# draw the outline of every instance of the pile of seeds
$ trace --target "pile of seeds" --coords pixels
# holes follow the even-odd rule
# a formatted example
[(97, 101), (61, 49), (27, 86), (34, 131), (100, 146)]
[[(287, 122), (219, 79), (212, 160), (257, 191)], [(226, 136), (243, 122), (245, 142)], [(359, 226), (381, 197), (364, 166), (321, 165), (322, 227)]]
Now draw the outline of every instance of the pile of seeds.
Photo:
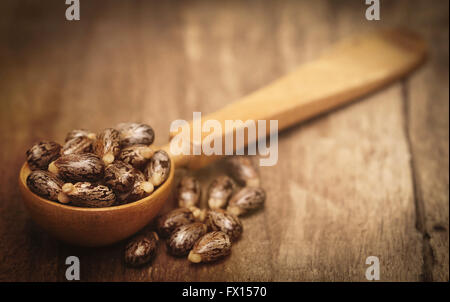
[(243, 231), (243, 226), (239, 217), (262, 207), (266, 198), (265, 191), (259, 187), (259, 178), (256, 170), (249, 158), (241, 156), (228, 158), (226, 162), (230, 177), (226, 175), (222, 175), (216, 178), (210, 183), (207, 194), (208, 209), (199, 209), (199, 205), (201, 197), (201, 187), (199, 181), (194, 176), (184, 176), (180, 181), (177, 187), (176, 199), (179, 207), (157, 218), (155, 225), (157, 233), (153, 231), (138, 235), (130, 240), (125, 249), (125, 262), (130, 266), (140, 266), (146, 264), (156, 255), (159, 238), (165, 238), (168, 253), (177, 257), (186, 257), (191, 263), (212, 262), (220, 259), (231, 253), (232, 242), (239, 239)]
[(151, 145), (154, 140), (154, 130), (149, 125), (137, 123), (122, 123), (113, 128), (108, 128), (97, 134), (84, 130), (74, 130), (68, 133), (63, 145), (50, 141), (42, 141), (34, 145), (26, 152), (28, 165), (32, 171), (27, 178), (27, 185), (31, 191), (40, 196), (49, 200), (80, 207), (104, 207), (120, 205), (141, 199), (151, 194), (155, 188), (164, 183), (170, 172), (170, 160), (168, 154), (162, 150), (155, 150)]

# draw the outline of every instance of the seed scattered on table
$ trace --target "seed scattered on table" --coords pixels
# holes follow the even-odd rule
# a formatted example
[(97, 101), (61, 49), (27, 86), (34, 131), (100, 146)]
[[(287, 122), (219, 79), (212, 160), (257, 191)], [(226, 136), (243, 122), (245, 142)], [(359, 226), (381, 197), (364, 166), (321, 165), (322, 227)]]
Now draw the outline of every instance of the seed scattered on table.
[(195, 206), (199, 203), (201, 196), (201, 190), (199, 181), (195, 177), (191, 176), (184, 176), (181, 180), (177, 187), (177, 199), (179, 207), (188, 207)]
[(207, 214), (206, 223), (208, 227), (211, 231), (221, 231), (225, 233), (229, 236), (232, 241), (236, 241), (241, 235), (243, 231), (243, 227), (240, 219), (236, 216), (221, 209), (217, 209), (215, 210), (209, 210)]
[(174, 230), (167, 241), (167, 246), (169, 253), (175, 256), (180, 256), (187, 255), (194, 245), (198, 239), (202, 236), (207, 232), (207, 228), (205, 224), (197, 222), (185, 225), (183, 225)]
[(221, 175), (213, 180), (209, 187), (208, 192), (208, 204), (211, 209), (215, 209), (227, 207), (226, 206), (235, 188), (235, 184), (231, 178), (225, 175)]
[(240, 190), (230, 199), (229, 204), (227, 208), (227, 211), (237, 216), (243, 215), (262, 207), (264, 204), (266, 197), (265, 191), (261, 188), (249, 187), (245, 187)]
[(187, 208), (178, 208), (158, 217), (156, 223), (158, 234), (162, 237), (167, 237), (178, 227), (195, 222), (196, 220), (194, 215), (191, 209)]
[(202, 236), (195, 244), (193, 248), (190, 252), (188, 256), (188, 260), (193, 263), (207, 262), (211, 262), (216, 261), (230, 254), (231, 252), (231, 242), (230, 237), (226, 233), (219, 231), (213, 231)]
[(141, 234), (136, 236), (130, 240), (125, 249), (125, 262), (128, 266), (135, 267), (139, 267), (149, 262), (155, 257), (158, 246), (159, 240), (158, 235), (154, 232), (147, 234)]

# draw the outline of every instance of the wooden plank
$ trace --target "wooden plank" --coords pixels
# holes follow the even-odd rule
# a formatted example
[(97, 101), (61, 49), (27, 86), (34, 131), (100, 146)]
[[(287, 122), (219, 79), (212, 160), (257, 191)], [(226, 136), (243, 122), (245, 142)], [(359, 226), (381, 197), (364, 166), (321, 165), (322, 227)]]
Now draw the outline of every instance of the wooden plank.
[[(36, 227), (29, 219), (25, 211), (17, 186), (17, 172), (24, 160), (24, 152), (32, 142), (44, 137), (53, 136), (52, 118), (57, 114), (57, 107), (54, 101), (59, 97), (58, 89), (61, 85), (61, 77), (64, 71), (53, 68), (47, 71), (44, 78), (38, 75), (37, 70), (46, 70), (46, 61), (33, 60), (43, 55), (45, 49), (57, 49), (57, 42), (48, 41), (44, 36), (40, 41), (34, 36), (35, 30), (45, 32), (50, 20), (37, 24), (33, 30), (27, 25), (33, 22), (32, 17), (23, 15), (19, 5), (7, 1), (2, 7), (1, 11), (10, 16), (11, 23), (2, 25), (2, 41), (0, 49), (2, 61), (0, 88), (2, 92), (0, 118), (2, 146), (1, 161), (4, 170), (1, 177), (0, 228), (0, 280), (15, 281), (22, 280), (29, 281), (40, 280), (57, 281), (57, 273), (55, 269), (57, 265), (58, 243)], [(44, 15), (47, 7), (42, 7), (37, 4), (30, 3), (28, 9), (33, 10), (35, 16)], [(54, 14), (54, 9), (48, 8), (47, 13)], [(54, 56), (55, 60), (61, 60), (62, 56)], [(15, 29), (16, 22), (22, 25)]]
[[(263, 182), (275, 185), (276, 189), (270, 192), (273, 200), (279, 200), (280, 204), (268, 210), (271, 238), (274, 242), (277, 273), (276, 280), (340, 281), (365, 281), (366, 257), (373, 255), (380, 258), (381, 280), (419, 280), (422, 264), (420, 235), (414, 228), (415, 219), (406, 141), (401, 127), (403, 120), (401, 87), (396, 85), (359, 103), (314, 120), (283, 135), (280, 141), (280, 160), (277, 166), (264, 170)], [(295, 2), (288, 2), (282, 12), (285, 35), (279, 46), (285, 49), (307, 49), (293, 53), (285, 58), (285, 67), (311, 58), (324, 46), (349, 34), (369, 29), (370, 25), (362, 21), (363, 8), (360, 4), (340, 6), (329, 3), (304, 6)], [(301, 37), (295, 34), (305, 26), (314, 22), (316, 31)], [(277, 181), (279, 175), (283, 175), (284, 182)], [(327, 17), (331, 15), (335, 18), (331, 23)], [(355, 23), (363, 23), (356, 29)]]
[[(417, 189), (417, 200), (420, 210), (418, 228), (424, 233), (424, 241), (428, 248), (423, 252), (430, 265), (426, 272), (429, 279), (435, 281), (449, 281), (449, 175), (448, 167), (449, 163), (449, 99), (448, 40), (449, 30), (448, 1), (439, 1), (432, 4), (416, 1), (413, 6), (417, 8), (417, 14), (408, 15), (416, 30), (426, 38), (431, 46), (429, 56), (429, 61), (424, 68), (406, 83), (408, 102), (408, 129), (410, 134)], [(429, 18), (430, 14), (434, 18)]]
[[(391, 24), (426, 26), (436, 12), (423, 9), (421, 14), (406, 1), (387, 2), (382, 9), (383, 22), (365, 22), (363, 2), (308, 1), (254, 2), (173, 2), (157, 3), (146, 1), (128, 2), (116, 1), (107, 6), (98, 1), (83, 2), (82, 21), (71, 23), (63, 20), (64, 3), (59, 1), (42, 4), (11, 1), (0, 10), (10, 16), (6, 19), (0, 18), (0, 54), (8, 59), (1, 61), (0, 71), (8, 77), (1, 77), (0, 137), (7, 147), (2, 150), (0, 161), (6, 168), (1, 176), (0, 233), (0, 280), (65, 281), (65, 257), (77, 254), (82, 262), (82, 281), (198, 281), (365, 280), (366, 256), (380, 256), (381, 281), (402, 280), (420, 280), (423, 272), (422, 233), (415, 229), (416, 217), (407, 137), (403, 130), (404, 119), (402, 86), (395, 85), (356, 104), (296, 127), (280, 136), (278, 166), (261, 169), (262, 183), (269, 193), (266, 208), (245, 219), (243, 238), (234, 246), (231, 257), (214, 265), (197, 266), (166, 254), (164, 245), (152, 265), (141, 269), (125, 268), (122, 258), (124, 243), (97, 249), (73, 247), (57, 242), (41, 231), (31, 222), (22, 205), (16, 184), (17, 174), (27, 147), (40, 138), (52, 138), (61, 141), (68, 130), (82, 126), (96, 131), (124, 120), (140, 120), (150, 123), (157, 132), (156, 144), (166, 144), (170, 122), (176, 118), (191, 119), (192, 111), (212, 112), (282, 75), (298, 65), (316, 57), (323, 48), (349, 34)], [(448, 150), (440, 141), (448, 142), (448, 132), (442, 130), (449, 120), (444, 118), (446, 94), (428, 80), (429, 76), (444, 86), (442, 63), (448, 50), (437, 26), (449, 18), (442, 10), (434, 26), (424, 32), (436, 42), (431, 45), (439, 55), (432, 68), (414, 78), (410, 85), (424, 88), (411, 91), (411, 126), (414, 155), (424, 197), (428, 233), (437, 263), (433, 268), (433, 279), (448, 280), (448, 214), (448, 173), (439, 163), (448, 164)], [(222, 162), (197, 172), (205, 188), (214, 176), (224, 172)], [(442, 107), (428, 106), (427, 117), (437, 122), (425, 128), (426, 118), (419, 113), (424, 108), (423, 102), (432, 105), (428, 95), (438, 98)], [(163, 212), (175, 206), (174, 200), (169, 200)], [(428, 175), (440, 175), (439, 180)], [(418, 144), (426, 139), (431, 143)]]

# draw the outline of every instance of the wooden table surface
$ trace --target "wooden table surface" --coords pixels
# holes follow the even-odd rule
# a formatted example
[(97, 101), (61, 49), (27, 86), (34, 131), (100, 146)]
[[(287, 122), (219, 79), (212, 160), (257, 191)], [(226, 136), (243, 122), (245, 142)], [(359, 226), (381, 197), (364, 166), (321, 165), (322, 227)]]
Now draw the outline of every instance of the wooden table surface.
[[(364, 16), (366, 7), (363, 1), (235, 1), (219, 2), (85, 1), (81, 0), (81, 21), (67, 22), (64, 17), (66, 6), (63, 1), (2, 1), (0, 5), (0, 84), (1, 166), (0, 181), (0, 281), (65, 281), (66, 256), (77, 255), (81, 262), (81, 281), (364, 281), (367, 256), (380, 257), (380, 281), (449, 281), (449, 28), (448, 1), (381, 1), (381, 21), (367, 21)], [(292, 128), (280, 135), (278, 165), (260, 168), (262, 183), (268, 194), (265, 209), (243, 220), (245, 230), (242, 239), (233, 246), (232, 255), (224, 261), (209, 265), (194, 265), (166, 254), (164, 245), (151, 265), (137, 270), (125, 267), (123, 261), (124, 242), (101, 248), (79, 248), (60, 243), (41, 230), (31, 221), (21, 200), (17, 183), (19, 169), (25, 158), (25, 150), (37, 140), (48, 138), (61, 141), (69, 130), (82, 127), (97, 131), (122, 121), (144, 121), (155, 127), (157, 145), (167, 143), (170, 122), (179, 118), (191, 120), (193, 111), (210, 113), (266, 84), (301, 64), (314, 59), (328, 46), (346, 36), (379, 28), (399, 25), (411, 28), (423, 35), (430, 47), (429, 59), (424, 66), (410, 77), (355, 103)], [(196, 173), (206, 186), (214, 175), (223, 174), (223, 165), (219, 163)], [(174, 207), (174, 200), (168, 200), (164, 212)]]

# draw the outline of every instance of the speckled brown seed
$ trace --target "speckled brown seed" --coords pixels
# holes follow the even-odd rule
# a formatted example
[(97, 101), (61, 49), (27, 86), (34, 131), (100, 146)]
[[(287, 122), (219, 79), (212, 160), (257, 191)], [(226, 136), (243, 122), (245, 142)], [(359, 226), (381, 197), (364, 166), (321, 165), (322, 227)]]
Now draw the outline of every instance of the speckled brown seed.
[(208, 228), (212, 231), (221, 231), (225, 233), (230, 236), (231, 240), (234, 241), (238, 239), (241, 235), (243, 231), (243, 225), (238, 217), (221, 209), (217, 209), (215, 210), (209, 210), (207, 215), (206, 222)]
[(177, 227), (195, 222), (195, 218), (191, 209), (185, 208), (179, 208), (171, 211), (157, 218), (156, 223), (158, 234), (162, 237), (168, 237)]
[(135, 201), (143, 198), (151, 194), (154, 190), (154, 186), (150, 182), (146, 181), (145, 176), (140, 170), (134, 169), (135, 177), (135, 181), (133, 186), (131, 190), (127, 192), (116, 194), (116, 201), (117, 205), (123, 204)]
[[(98, 185), (92, 184), (88, 182), (79, 182), (74, 184), (70, 183), (67, 183), (62, 186), (62, 191), (67, 197), (71, 204), (76, 206), (93, 208), (113, 206), (115, 199), (115, 195), (113, 191), (106, 186), (102, 185)], [(60, 193), (59, 200), (66, 197)]]
[(234, 191), (235, 185), (232, 179), (226, 175), (222, 175), (214, 179), (211, 183), (208, 190), (208, 204), (211, 209), (216, 209), (225, 207), (227, 204), (229, 199)]
[(116, 126), (120, 133), (120, 143), (122, 147), (125, 147), (133, 145), (141, 144), (146, 145), (150, 145), (153, 143), (155, 135), (154, 136), (154, 131), (151, 126), (145, 124), (139, 123), (121, 123)]
[(77, 129), (70, 131), (67, 135), (64, 142), (67, 142), (72, 139), (78, 137), (86, 137), (92, 140), (95, 140), (96, 136), (96, 134), (87, 130), (83, 129)]
[(77, 154), (84, 153), (88, 153), (92, 152), (92, 148), (93, 140), (85, 136), (78, 136), (66, 141), (66, 142), (62, 148), (61, 153), (61, 155)]
[(27, 185), (30, 190), (36, 194), (44, 198), (55, 201), (58, 201), (58, 195), (61, 191), (62, 185), (65, 183), (55, 175), (49, 172), (41, 170), (36, 170), (31, 172), (27, 178)]
[(61, 147), (58, 143), (50, 141), (41, 141), (41, 142), (34, 144), (30, 149), (26, 151), (28, 167), (32, 170), (39, 170), (37, 169), (46, 170), (49, 164), (60, 156)]
[(167, 241), (167, 246), (169, 253), (175, 256), (180, 256), (187, 255), (194, 245), (197, 240), (206, 233), (207, 229), (206, 224), (196, 222), (181, 226), (175, 229)]
[(105, 163), (106, 165), (112, 163), (119, 154), (120, 150), (120, 134), (118, 130), (111, 128), (107, 128), (98, 135), (96, 140), (93, 146), (94, 153), (98, 155)]
[(134, 184), (136, 178), (136, 174), (135, 170), (132, 166), (121, 161), (114, 161), (114, 162), (106, 166), (104, 174), (104, 180), (105, 184), (111, 188), (116, 192), (122, 192), (130, 191)]
[(135, 267), (139, 267), (147, 263), (154, 258), (156, 254), (158, 246), (159, 240), (158, 236), (155, 232), (151, 232), (147, 234), (141, 234), (134, 237), (129, 242), (126, 246), (124, 256), (125, 262), (128, 266)]
[(233, 214), (237, 216), (243, 215), (247, 213), (257, 209), (263, 206), (266, 198), (266, 194), (264, 189), (260, 188), (250, 187), (245, 187), (237, 192), (230, 200), (227, 209), (228, 212)]
[(202, 236), (195, 244), (193, 248), (190, 252), (188, 256), (188, 260), (194, 263), (207, 262), (211, 262), (216, 261), (230, 254), (231, 252), (231, 242), (230, 238), (226, 233), (219, 231), (213, 231)]
[(199, 181), (195, 177), (191, 176), (184, 176), (181, 180), (177, 187), (177, 195), (176, 197), (179, 207), (188, 207), (195, 206), (199, 203), (201, 196), (201, 190)]
[(167, 153), (163, 150), (158, 150), (160, 151), (155, 152), (151, 158), (145, 170), (145, 175), (146, 173), (147, 178), (154, 186), (158, 186), (162, 184), (168, 177), (170, 173), (171, 165), (170, 159)]
[(53, 173), (65, 180), (72, 181), (87, 181), (94, 182), (99, 180), (103, 177), (104, 173), (104, 164), (99, 157), (94, 154), (90, 153), (84, 153), (82, 154), (71, 154), (62, 156), (50, 164), (48, 170)]
[(152, 156), (154, 152), (153, 148), (145, 145), (132, 145), (121, 150), (119, 157), (120, 160), (128, 164), (129, 164), (138, 169), (142, 169), (147, 163)]
[(258, 187), (260, 183), (259, 177), (256, 169), (249, 158), (244, 156), (233, 156), (227, 160), (227, 166), (229, 174), (232, 176), (237, 183), (243, 186), (247, 186)]

